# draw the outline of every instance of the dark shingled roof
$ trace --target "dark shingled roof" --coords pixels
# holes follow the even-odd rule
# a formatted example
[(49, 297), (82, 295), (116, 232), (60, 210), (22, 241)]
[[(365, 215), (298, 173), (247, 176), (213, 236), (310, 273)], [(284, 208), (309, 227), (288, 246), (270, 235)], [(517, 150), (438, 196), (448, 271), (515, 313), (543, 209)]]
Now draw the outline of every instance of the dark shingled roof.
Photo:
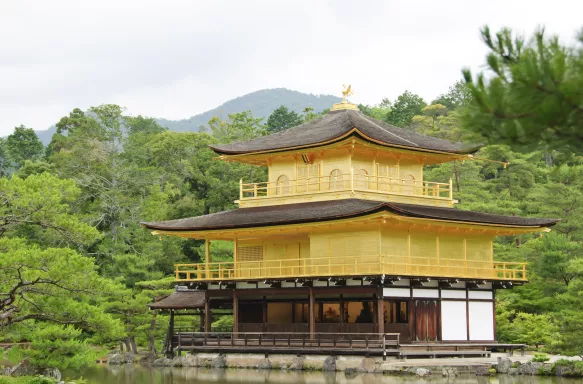
[(363, 135), (370, 138), (389, 146), (395, 146), (406, 147), (422, 151), (429, 150), (459, 154), (475, 153), (480, 146), (470, 146), (441, 139), (422, 135), (411, 131), (402, 129), (364, 115), (360, 111), (347, 110), (333, 111), (322, 117), (286, 130), (249, 141), (222, 145), (209, 145), (218, 154), (241, 154), (257, 152), (283, 150), (289, 148), (301, 146), (316, 146), (322, 143), (339, 139), (355, 128)]
[(156, 302), (149, 304), (150, 309), (191, 309), (204, 307), (205, 299), (205, 291), (176, 291), (171, 294)]
[(361, 216), (381, 211), (387, 211), (402, 216), (476, 223), (496, 224), (523, 227), (547, 227), (555, 224), (561, 219), (526, 218), (514, 216), (505, 216), (448, 208), (383, 202), (355, 199), (344, 199), (338, 200), (244, 208), (220, 212), (202, 216), (159, 222), (144, 222), (140, 224), (152, 230), (184, 231), (213, 230), (269, 226), (335, 220)]

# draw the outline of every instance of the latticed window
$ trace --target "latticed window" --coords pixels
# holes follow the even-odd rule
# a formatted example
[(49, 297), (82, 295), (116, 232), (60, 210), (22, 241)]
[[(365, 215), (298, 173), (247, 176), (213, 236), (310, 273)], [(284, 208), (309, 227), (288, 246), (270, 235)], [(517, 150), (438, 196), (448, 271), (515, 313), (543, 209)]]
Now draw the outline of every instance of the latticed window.
[(378, 185), (378, 189), (384, 191), (392, 191), (392, 185), (396, 184), (396, 180), (398, 177), (398, 166), (396, 165), (377, 164)]
[(257, 261), (255, 262), (263, 261), (263, 246), (259, 245), (255, 246), (241, 246), (237, 247), (237, 257), (239, 262), (252, 262)]
[(359, 170), (358, 170), (355, 176), (356, 182), (356, 188), (359, 189), (368, 189), (368, 173), (365, 169), (361, 169)]
[(289, 179), (286, 175), (282, 175), (280, 176), (279, 176), (276, 182), (276, 195), (285, 195), (290, 194), (290, 184)]
[(343, 187), (343, 177), (342, 172), (338, 169), (334, 169), (330, 174), (330, 189), (342, 189)]
[(319, 164), (305, 164), (303, 165), (299, 165), (297, 169), (298, 176), (297, 177), (297, 190), (299, 193), (316, 191), (320, 190), (319, 181)]

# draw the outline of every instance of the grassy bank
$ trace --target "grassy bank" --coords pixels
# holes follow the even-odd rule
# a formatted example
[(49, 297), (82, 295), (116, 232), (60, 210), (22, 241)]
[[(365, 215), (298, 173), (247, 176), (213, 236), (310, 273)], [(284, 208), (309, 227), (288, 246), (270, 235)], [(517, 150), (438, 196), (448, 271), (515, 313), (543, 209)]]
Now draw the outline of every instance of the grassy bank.
[(38, 376), (24, 376), (18, 377), (0, 376), (0, 384), (55, 384), (58, 382), (55, 380), (50, 378)]

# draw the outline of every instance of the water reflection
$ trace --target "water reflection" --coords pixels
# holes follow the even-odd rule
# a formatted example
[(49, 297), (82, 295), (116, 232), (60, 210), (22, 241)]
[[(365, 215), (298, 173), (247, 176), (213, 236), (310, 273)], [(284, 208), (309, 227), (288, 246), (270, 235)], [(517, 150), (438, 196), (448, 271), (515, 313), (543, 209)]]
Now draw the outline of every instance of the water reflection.
[(170, 384), (203, 383), (210, 384), (245, 383), (252, 384), (256, 383), (271, 384), (281, 383), (298, 384), (365, 384), (400, 383), (405, 384), (426, 383), (485, 384), (569, 384), (580, 383), (581, 379), (575, 379), (548, 377), (510, 376), (503, 375), (495, 377), (477, 377), (473, 375), (463, 375), (453, 379), (447, 379), (435, 375), (429, 379), (423, 379), (412, 376), (387, 376), (380, 374), (346, 374), (342, 372), (293, 372), (273, 370), (233, 369), (173, 368), (147, 368), (136, 365), (132, 366), (112, 366), (102, 365), (87, 368), (80, 372), (70, 371), (64, 372), (64, 376), (71, 378), (83, 376), (89, 384)]

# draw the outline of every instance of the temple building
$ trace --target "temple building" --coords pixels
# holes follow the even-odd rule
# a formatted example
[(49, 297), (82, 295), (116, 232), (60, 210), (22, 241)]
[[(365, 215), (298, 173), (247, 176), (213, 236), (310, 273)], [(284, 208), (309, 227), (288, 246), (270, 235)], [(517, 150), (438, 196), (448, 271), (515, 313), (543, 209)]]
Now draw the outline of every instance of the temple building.
[[(237, 209), (184, 219), (141, 223), (158, 236), (174, 236), (205, 240), (207, 256), (202, 264), (176, 264), (177, 291), (151, 307), (173, 311), (192, 309), (201, 316), (201, 328), (189, 334), (170, 335), (176, 348), (189, 349), (232, 350), (271, 350), (308, 351), (318, 339), (318, 349), (358, 350), (354, 340), (366, 340), (366, 348), (384, 354), (397, 351), (401, 345), (453, 343), (489, 345), (495, 343), (495, 291), (526, 283), (526, 263), (497, 261), (492, 249), (495, 237), (548, 231), (558, 220), (496, 215), (456, 209), (451, 180), (445, 184), (424, 179), (424, 166), (471, 159), (480, 146), (468, 146), (404, 130), (366, 116), (345, 99), (320, 118), (283, 131), (244, 142), (210, 146), (222, 160), (268, 167), (268, 180), (253, 183), (241, 182)], [(211, 328), (213, 311), (232, 310), (234, 326), (216, 339)], [(226, 262), (214, 262), (210, 244), (215, 241), (233, 242), (233, 260)]]

